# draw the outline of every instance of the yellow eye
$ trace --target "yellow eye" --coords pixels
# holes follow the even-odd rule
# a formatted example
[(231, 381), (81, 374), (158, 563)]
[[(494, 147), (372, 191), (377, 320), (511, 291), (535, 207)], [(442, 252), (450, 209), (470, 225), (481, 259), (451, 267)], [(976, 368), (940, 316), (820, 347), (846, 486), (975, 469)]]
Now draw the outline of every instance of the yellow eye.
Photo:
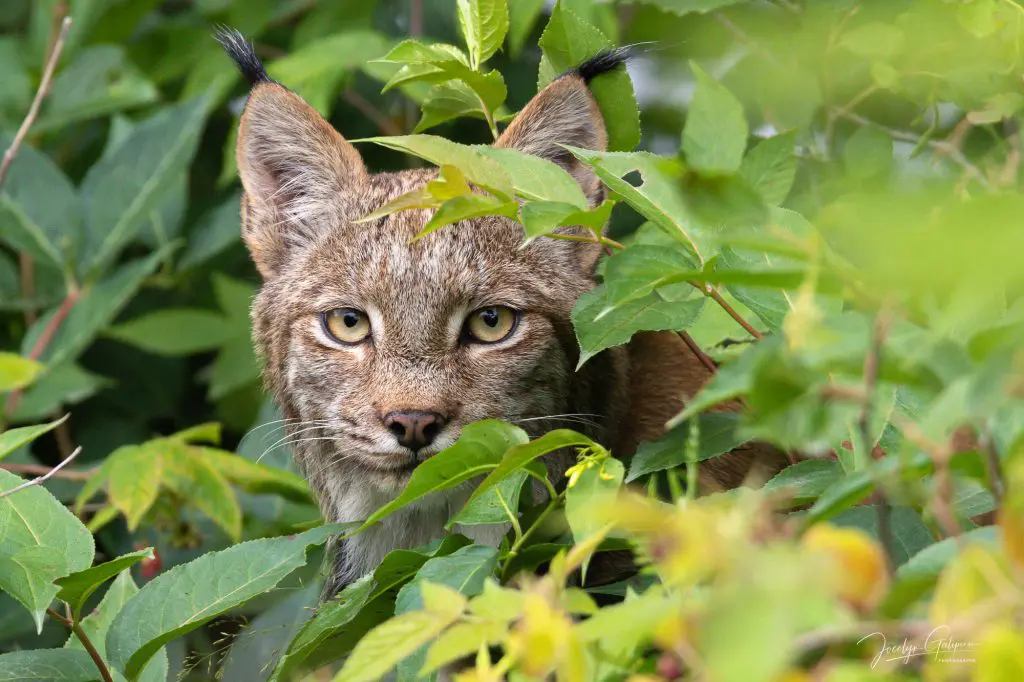
[(323, 326), (328, 335), (338, 342), (345, 344), (357, 344), (365, 340), (370, 335), (370, 324), (368, 318), (364, 312), (350, 308), (337, 308), (321, 314)]
[(489, 306), (475, 311), (470, 314), (466, 322), (465, 331), (470, 341), (481, 343), (496, 343), (508, 337), (516, 327), (519, 317), (518, 313), (513, 309), (503, 306)]

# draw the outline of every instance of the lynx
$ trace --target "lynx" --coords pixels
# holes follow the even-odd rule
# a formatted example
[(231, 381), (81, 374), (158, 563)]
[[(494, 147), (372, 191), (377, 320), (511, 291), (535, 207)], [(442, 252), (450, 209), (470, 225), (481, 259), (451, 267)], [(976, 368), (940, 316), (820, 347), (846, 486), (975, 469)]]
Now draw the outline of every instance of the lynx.
[[(288, 421), (295, 455), (328, 521), (359, 521), (396, 497), (416, 465), (454, 443), (464, 425), (486, 418), (506, 419), (535, 436), (556, 427), (571, 426), (606, 445), (617, 455), (631, 455), (639, 441), (658, 438), (668, 420), (710, 375), (674, 333), (643, 333), (625, 346), (609, 349), (575, 371), (579, 352), (569, 315), (576, 300), (594, 286), (599, 244), (542, 238), (523, 247), (523, 229), (515, 222), (498, 216), (462, 221), (413, 242), (432, 211), (407, 210), (367, 223), (353, 222), (437, 176), (436, 168), (370, 174), (357, 149), (296, 94), (269, 78), (249, 43), (237, 32), (223, 31), (217, 37), (252, 86), (238, 132), (237, 161), (244, 192), (241, 208), (243, 238), (264, 281), (252, 307), (253, 336), (265, 361), (264, 380)], [(503, 131), (495, 145), (538, 156), (561, 166), (576, 179), (593, 207), (605, 197), (601, 182), (560, 145), (605, 150), (607, 130), (587, 83), (624, 64), (624, 52), (614, 51), (599, 55), (545, 86)], [(350, 581), (373, 570), (388, 551), (421, 545), (443, 534), (443, 526), (473, 490), (469, 485), (422, 500), (340, 544), (324, 595), (328, 597)], [(778, 452), (750, 445), (703, 467), (699, 481), (705, 490), (739, 485), (754, 465), (776, 467)], [(553, 481), (562, 481), (574, 455), (560, 451), (545, 460)], [(504, 529), (480, 532), (477, 527), (460, 529), (477, 542), (498, 543)], [(583, 235), (583, 228), (559, 228), (565, 233)]]

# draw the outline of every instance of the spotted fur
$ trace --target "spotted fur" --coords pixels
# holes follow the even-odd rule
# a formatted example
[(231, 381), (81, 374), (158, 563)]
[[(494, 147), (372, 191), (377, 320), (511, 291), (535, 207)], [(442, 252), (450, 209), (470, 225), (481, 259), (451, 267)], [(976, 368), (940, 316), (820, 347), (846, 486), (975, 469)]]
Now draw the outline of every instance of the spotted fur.
[[(265, 359), (264, 378), (290, 425), (294, 454), (318, 498), (324, 517), (332, 521), (359, 521), (398, 495), (415, 463), (454, 443), (463, 425), (488, 417), (519, 423), (532, 436), (561, 425), (576, 428), (627, 456), (641, 439), (657, 438), (685, 395), (693, 395), (709, 375), (673, 334), (641, 334), (629, 345), (604, 352), (575, 373), (578, 350), (569, 316), (576, 299), (595, 285), (594, 266), (600, 253), (595, 244), (540, 238), (524, 248), (522, 227), (506, 218), (490, 216), (461, 222), (412, 242), (431, 215), (429, 210), (408, 210), (366, 224), (353, 221), (436, 177), (436, 169), (369, 174), (355, 148), (294, 93), (267, 78), (246, 40), (236, 37), (222, 40), (254, 84), (238, 130), (237, 159), (243, 187), (243, 237), (264, 280), (252, 308), (254, 341)], [(599, 61), (554, 80), (525, 107), (496, 143), (549, 159), (573, 174), (594, 206), (604, 197), (600, 182), (559, 145), (604, 149), (607, 139), (604, 123), (585, 82), (621, 64), (621, 56), (602, 55)], [(458, 509), (473, 487), (469, 484), (406, 508), (344, 543), (324, 595), (373, 569), (389, 550), (419, 545), (441, 535), (450, 512)], [(459, 338), (467, 314), (480, 307), (501, 304), (521, 311), (519, 324), (508, 340), (492, 345), (465, 345)], [(434, 443), (414, 455), (385, 427), (383, 416), (395, 410), (425, 410), (443, 415), (446, 424)], [(371, 340), (353, 347), (332, 342), (321, 327), (320, 313), (343, 306), (366, 311), (372, 326)], [(709, 468), (702, 474), (705, 485), (735, 486), (748, 471), (752, 456), (739, 454), (717, 471)], [(547, 458), (555, 481), (571, 463), (571, 452)], [(497, 544), (503, 529), (485, 531), (461, 529), (478, 541)], [(554, 415), (587, 414), (583, 422)]]

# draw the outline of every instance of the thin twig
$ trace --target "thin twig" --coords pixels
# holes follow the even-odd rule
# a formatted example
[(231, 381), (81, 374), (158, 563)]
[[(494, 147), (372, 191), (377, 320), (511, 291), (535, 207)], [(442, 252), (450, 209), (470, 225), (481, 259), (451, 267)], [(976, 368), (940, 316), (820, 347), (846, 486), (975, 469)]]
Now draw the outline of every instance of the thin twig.
[[(955, 144), (951, 143), (947, 140), (929, 140), (926, 144), (933, 149), (945, 155), (963, 168), (969, 175), (987, 189), (990, 185), (984, 174), (972, 163), (966, 157)], [(832, 109), (840, 117), (865, 126), (872, 126), (884, 132), (894, 139), (914, 143), (920, 142), (920, 136), (913, 133), (884, 126), (852, 112)]]
[[(889, 325), (887, 314), (881, 311), (876, 317), (872, 330), (870, 345), (864, 361), (864, 396), (858, 421), (859, 439), (859, 447), (855, 448), (859, 455), (858, 459), (861, 466), (866, 466), (874, 445), (871, 424), (874, 399), (879, 373), (882, 349)], [(887, 569), (890, 575), (894, 575), (896, 566), (894, 560), (894, 540), (891, 519), (891, 507), (882, 486), (877, 486), (874, 492), (879, 538), (884, 551)]]
[(77, 481), (85, 481), (91, 478), (95, 473), (95, 469), (64, 469), (55, 472), (53, 467), (42, 465), (0, 462), (0, 469), (1, 469), (17, 474), (41, 476), (49, 474), (54, 478)]
[(998, 452), (997, 451), (990, 431), (986, 430), (982, 435), (980, 446), (985, 457), (987, 476), (991, 490), (998, 506), (1001, 506), (1003, 495), (1005, 491), (1005, 484), (1003, 480)]
[(1003, 126), (1009, 148), (1007, 154), (1007, 158), (1000, 179), (1000, 184), (1005, 187), (1012, 187), (1017, 185), (1022, 157), (1021, 133), (1019, 125), (1015, 119), (1006, 119)]
[(718, 369), (714, 362), (700, 347), (692, 337), (685, 331), (678, 331), (677, 333), (691, 351), (712, 374), (716, 373)]
[[(708, 286), (705, 291), (720, 306), (739, 324), (754, 338), (759, 340), (763, 338), (763, 334), (743, 318), (721, 295), (714, 287)], [(697, 284), (698, 288), (705, 289)]]
[(392, 136), (404, 135), (404, 131), (392, 120), (356, 91), (350, 89), (343, 92), (343, 99), (348, 103), (377, 125), (380, 130), (387, 135)]
[(72, 631), (82, 644), (86, 651), (97, 667), (103, 682), (113, 682), (113, 678), (106, 664), (86, 633), (78, 622), (71, 618), (63, 616), (51, 608), (47, 608), (47, 614), (71, 629)]
[(52, 77), (72, 23), (71, 17), (65, 17), (62, 22), (60, 32), (46, 63), (40, 83), (29, 109), (10, 146), (5, 152), (0, 167), (0, 186), (3, 185), (10, 167), (18, 153), (20, 146), (38, 115), (41, 104), (48, 93), (51, 85)]
[(41, 484), (53, 476), (65, 466), (76, 458), (81, 451), (81, 445), (67, 457), (49, 471), (43, 475), (25, 482), (17, 486), (6, 491), (0, 492), (0, 499), (4, 498), (29, 487)]
[[(43, 330), (28, 356), (32, 360), (38, 360), (45, 350), (79, 298), (79, 289), (71, 288), (67, 293), (59, 308)], [(5, 414), (13, 415), (23, 392), (19, 389), (11, 392), (5, 406)]]

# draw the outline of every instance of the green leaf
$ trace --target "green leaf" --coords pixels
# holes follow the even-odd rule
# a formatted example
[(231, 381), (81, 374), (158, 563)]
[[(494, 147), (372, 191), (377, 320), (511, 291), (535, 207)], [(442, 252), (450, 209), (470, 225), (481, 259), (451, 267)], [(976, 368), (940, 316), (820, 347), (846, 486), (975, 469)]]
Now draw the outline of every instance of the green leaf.
[(428, 459), (414, 469), (405, 488), (396, 499), (380, 508), (367, 519), (360, 529), (367, 527), (414, 501), (432, 492), (449, 489), (474, 477), (488, 472), (496, 467), (504, 454), (512, 447), (527, 442), (527, 435), (519, 428), (498, 420), (484, 420), (470, 424), (463, 428), (456, 443)]
[(54, 583), (61, 589), (55, 597), (65, 602), (72, 608), (76, 622), (80, 620), (81, 610), (90, 596), (100, 587), (108, 581), (145, 558), (153, 558), (153, 548), (147, 548), (123, 555), (112, 560), (55, 580)]
[(688, 165), (699, 172), (715, 175), (736, 173), (740, 168), (749, 132), (742, 105), (732, 94), (697, 65), (691, 61), (691, 67), (696, 77), (697, 85), (693, 100), (688, 111), (682, 137), (682, 150)]
[(85, 370), (73, 363), (65, 363), (49, 370), (23, 393), (12, 419), (19, 422), (40, 421), (61, 410), (63, 405), (71, 405), (84, 401), (115, 382)]
[(519, 221), (523, 224), (527, 242), (555, 231), (559, 226), (580, 226), (589, 228), (595, 235), (601, 234), (615, 204), (614, 200), (606, 200), (593, 209), (579, 210), (574, 205), (560, 202), (532, 202), (524, 204), (520, 207)]
[(747, 0), (639, 0), (641, 3), (655, 6), (662, 10), (681, 16), (691, 13), (705, 13), (733, 5), (744, 3)]
[(477, 93), (462, 80), (450, 80), (431, 87), (422, 106), (422, 116), (412, 132), (418, 133), (455, 118), (469, 116), (484, 119), (486, 114)]
[(388, 46), (388, 38), (378, 32), (358, 29), (335, 34), (307, 43), (296, 43), (302, 47), (268, 64), (267, 69), (270, 76), (298, 94), (315, 109), (323, 115), (329, 115), (345, 76), (368, 60), (374, 59), (384, 54)]
[[(686, 447), (689, 436), (689, 420), (672, 429), (655, 442), (641, 443), (631, 462), (627, 482), (631, 482), (647, 474), (683, 465), (686, 461)], [(703, 461), (728, 453), (748, 440), (739, 435), (737, 427), (740, 416), (729, 411), (696, 415), (699, 422), (699, 445), (697, 461)]]
[[(645, 152), (626, 153), (600, 152), (567, 146), (570, 152), (579, 160), (590, 167), (601, 180), (635, 210), (650, 221), (672, 239), (691, 250), (701, 264), (711, 256), (710, 244), (706, 244), (699, 234), (693, 232), (688, 210), (680, 189), (684, 171), (678, 162)], [(640, 177), (640, 184), (635, 186), (624, 178), (636, 172)]]
[(238, 542), (241, 537), (242, 525), (242, 512), (236, 495), (225, 477), (205, 459), (205, 449), (189, 447), (183, 444), (164, 441), (166, 446), (163, 450), (164, 464), (163, 484), (201, 511), (222, 529), (233, 541)]
[(795, 132), (792, 131), (765, 139), (757, 143), (744, 157), (739, 170), (741, 178), (762, 197), (765, 203), (775, 206), (781, 205), (787, 198), (794, 182), (796, 171), (796, 159), (794, 151)]
[(289, 471), (250, 461), (238, 455), (210, 448), (201, 448), (200, 457), (211, 467), (226, 479), (246, 492), (257, 494), (275, 494), (293, 502), (313, 504), (314, 500), (305, 479), (297, 474)]
[(108, 494), (110, 501), (125, 517), (129, 530), (135, 530), (146, 513), (156, 501), (160, 486), (163, 481), (165, 470), (164, 453), (157, 440), (141, 445), (123, 446), (110, 455), (103, 465), (108, 485)]
[(67, 420), (69, 415), (66, 415), (57, 420), (44, 424), (15, 428), (0, 433), (0, 460), (21, 447), (33, 441), (40, 436), (54, 429)]
[(289, 645), (286, 653), (278, 662), (270, 678), (270, 682), (283, 682), (294, 679), (298, 670), (312, 670), (345, 656), (365, 633), (394, 614), (394, 602), (399, 588), (410, 580), (429, 558), (446, 555), (466, 545), (468, 541), (460, 535), (451, 535), (429, 549), (391, 551), (372, 575), (367, 575), (346, 587), (337, 598), (322, 605), (313, 618), (304, 625)]
[[(697, 320), (705, 304), (705, 297), (681, 300), (677, 290), (667, 293), (667, 288), (653, 291), (644, 296), (621, 303), (610, 300), (605, 286), (600, 286), (580, 297), (573, 309), (571, 317), (581, 349), (578, 367), (601, 351), (611, 347), (627, 343), (635, 333), (642, 331), (683, 331)], [(687, 295), (692, 289), (688, 284), (681, 284), (682, 291)]]
[(898, 568), (895, 580), (880, 608), (880, 612), (883, 616), (896, 618), (903, 614), (905, 610), (935, 586), (942, 571), (961, 551), (961, 546), (979, 545), (991, 547), (997, 546), (1000, 541), (999, 529), (994, 525), (970, 530), (957, 537), (947, 538), (922, 549)]
[(112, 327), (105, 333), (110, 337), (155, 354), (173, 356), (180, 356), (212, 350), (224, 344), (236, 331), (223, 316), (212, 311), (199, 309), (161, 309)]
[(457, 14), (460, 28), (469, 52), (471, 67), (475, 70), (500, 48), (509, 27), (509, 19), (506, 0), (457, 0)]
[(640, 244), (634, 245), (616, 254), (606, 261), (604, 275), (607, 300), (621, 304), (642, 297), (651, 291), (665, 285), (676, 284), (689, 278), (688, 274), (701, 268), (690, 251), (677, 244), (673, 243), (668, 245), (652, 246)]
[(305, 565), (307, 548), (321, 543), (338, 530), (339, 526), (323, 526), (296, 536), (248, 541), (218, 552), (212, 552), (162, 573), (142, 588), (121, 610), (110, 629), (106, 643), (109, 661), (131, 681), (137, 680), (151, 658), (168, 641), (192, 631), (220, 615), (271, 589), (292, 572)]
[(475, 150), (497, 162), (504, 171), (510, 176), (517, 195), (533, 201), (547, 201), (567, 203), (582, 211), (588, 208), (588, 202), (578, 182), (562, 167), (548, 160), (510, 148), (476, 146)]
[(395, 607), (395, 615), (424, 608), (422, 589), (423, 582), (445, 585), (466, 596), (471, 597), (481, 593), (486, 579), (491, 577), (497, 564), (498, 554), (496, 548), (477, 545), (468, 545), (446, 556), (431, 558), (417, 571), (415, 579), (401, 588), (397, 596)]
[(516, 0), (508, 6), (509, 18), (508, 40), (509, 54), (513, 57), (518, 57), (531, 33), (541, 12), (544, 8), (545, 0)]
[(522, 487), (529, 474), (524, 470), (518, 470), (505, 478), (493, 488), (465, 505), (448, 523), (449, 528), (455, 524), (464, 526), (505, 523), (509, 522), (508, 510), (513, 514), (517, 513)]
[[(139, 591), (128, 570), (126, 570), (118, 575), (107, 590), (99, 604), (81, 622), (81, 627), (88, 637), (99, 654), (106, 660), (106, 639), (111, 625), (125, 603)], [(140, 678), (141, 682), (166, 682), (169, 664), (166, 650), (161, 650)], [(84, 647), (78, 637), (71, 633), (63, 648), (85, 651)], [(122, 679), (118, 671), (112, 671), (116, 679)]]
[[(612, 43), (599, 29), (585, 21), (573, 12), (564, 8), (560, 1), (555, 7), (544, 31), (539, 40), (539, 45), (543, 51), (542, 72), (538, 88), (543, 87), (551, 80), (545, 76), (563, 73), (578, 66), (603, 50), (612, 47)], [(640, 142), (640, 130), (638, 109), (631, 80), (623, 68), (603, 75), (588, 84), (598, 104), (608, 132), (608, 149), (612, 151), (630, 151)]]
[[(584, 469), (566, 491), (565, 515), (575, 543), (580, 544), (597, 532), (608, 522), (594, 511), (613, 501), (623, 482), (625, 472), (623, 462), (609, 458)], [(590, 558), (588, 558), (583, 565), (582, 580), (586, 581), (586, 572)]]
[(769, 342), (762, 342), (744, 351), (737, 359), (719, 367), (718, 370), (696, 395), (688, 401), (685, 408), (668, 422), (668, 427), (672, 428), (711, 407), (743, 395), (749, 392), (753, 383), (753, 376), (761, 360), (773, 350), (773, 344)]
[(778, 493), (786, 496), (786, 503), (792, 506), (799, 506), (815, 500), (830, 486), (843, 477), (843, 468), (838, 461), (826, 459), (811, 459), (798, 462), (786, 468), (764, 484), (763, 489), (766, 493)]
[[(92, 536), (82, 523), (43, 487), (36, 485), (0, 498), (0, 559), (0, 590), (7, 592), (21, 603), (31, 612), (38, 631), (42, 630), (43, 616), (59, 589), (52, 580), (89, 568), (94, 556), (94, 544)], [(11, 490), (25, 482), (18, 476), (0, 469), (0, 492)]]
[(394, 617), (375, 627), (360, 640), (333, 682), (372, 682), (380, 679), (401, 661), (432, 640), (457, 619), (458, 613), (427, 611), (412, 611)]
[(138, 125), (114, 153), (92, 166), (83, 181), (81, 189), (86, 216), (86, 242), (82, 259), (82, 272), (94, 273), (105, 269), (134, 237), (173, 186), (171, 180), (186, 170), (197, 147), (206, 114), (205, 101), (201, 99), (165, 109), (150, 119)]
[(437, 165), (451, 164), (459, 168), (469, 181), (484, 188), (505, 199), (511, 199), (513, 192), (511, 179), (501, 166), (476, 148), (463, 145), (432, 135), (409, 135), (405, 136), (375, 137), (356, 141), (373, 143), (417, 156)]
[(865, 126), (857, 129), (847, 141), (843, 149), (843, 161), (846, 172), (852, 179), (867, 179), (889, 172), (893, 165), (893, 140), (887, 133), (870, 126)]
[[(76, 359), (93, 340), (98, 333), (108, 325), (135, 294), (142, 282), (156, 267), (163, 257), (163, 252), (156, 252), (144, 259), (128, 262), (110, 276), (98, 283), (83, 290), (43, 353), (40, 360), (50, 366), (56, 366)], [(41, 317), (29, 330), (22, 341), (22, 349), (27, 354), (35, 345), (58, 311), (54, 310)]]
[[(890, 510), (890, 525), (893, 542), (892, 548), (894, 565), (898, 568), (927, 547), (935, 543), (935, 539), (918, 512), (908, 507), (893, 505)], [(878, 513), (874, 506), (858, 506), (841, 512), (831, 519), (830, 523), (839, 526), (855, 527), (863, 530), (876, 539), (880, 538), (878, 526)]]
[(524, 468), (539, 457), (563, 448), (576, 447), (595, 447), (594, 441), (582, 434), (566, 429), (558, 429), (547, 433), (540, 437), (524, 443), (525, 437), (513, 447), (507, 448), (498, 464), (478, 486), (467, 502), (467, 506), (513, 473)]
[(488, 195), (474, 194), (467, 194), (447, 200), (436, 209), (433, 215), (416, 237), (418, 239), (447, 225), (486, 215), (503, 215), (507, 217), (515, 216), (518, 206), (515, 201), (506, 201)]
[(68, 649), (34, 649), (0, 654), (0, 682), (94, 682), (99, 679), (99, 673), (95, 663), (87, 652)]
[(191, 232), (186, 249), (178, 264), (179, 269), (183, 270), (201, 265), (233, 245), (241, 243), (240, 210), (240, 194), (233, 194), (218, 206), (202, 216), (197, 227)]
[[(75, 254), (82, 235), (82, 207), (73, 184), (59, 168), (45, 155), (28, 145), (22, 145), (18, 154), (10, 165), (7, 178), (0, 193), (0, 238), (19, 251), (24, 251), (40, 262), (60, 271), (66, 270)], [(0, 135), (0, 146), (6, 150), (13, 140), (8, 135)]]
[[(128, 58), (123, 47), (116, 45), (95, 45), (83, 50), (66, 68), (62, 69), (54, 80), (40, 119), (33, 127), (36, 132), (50, 131), (77, 121), (96, 118), (156, 101), (159, 97), (159, 91)], [(83, 30), (76, 20), (76, 30)]]

